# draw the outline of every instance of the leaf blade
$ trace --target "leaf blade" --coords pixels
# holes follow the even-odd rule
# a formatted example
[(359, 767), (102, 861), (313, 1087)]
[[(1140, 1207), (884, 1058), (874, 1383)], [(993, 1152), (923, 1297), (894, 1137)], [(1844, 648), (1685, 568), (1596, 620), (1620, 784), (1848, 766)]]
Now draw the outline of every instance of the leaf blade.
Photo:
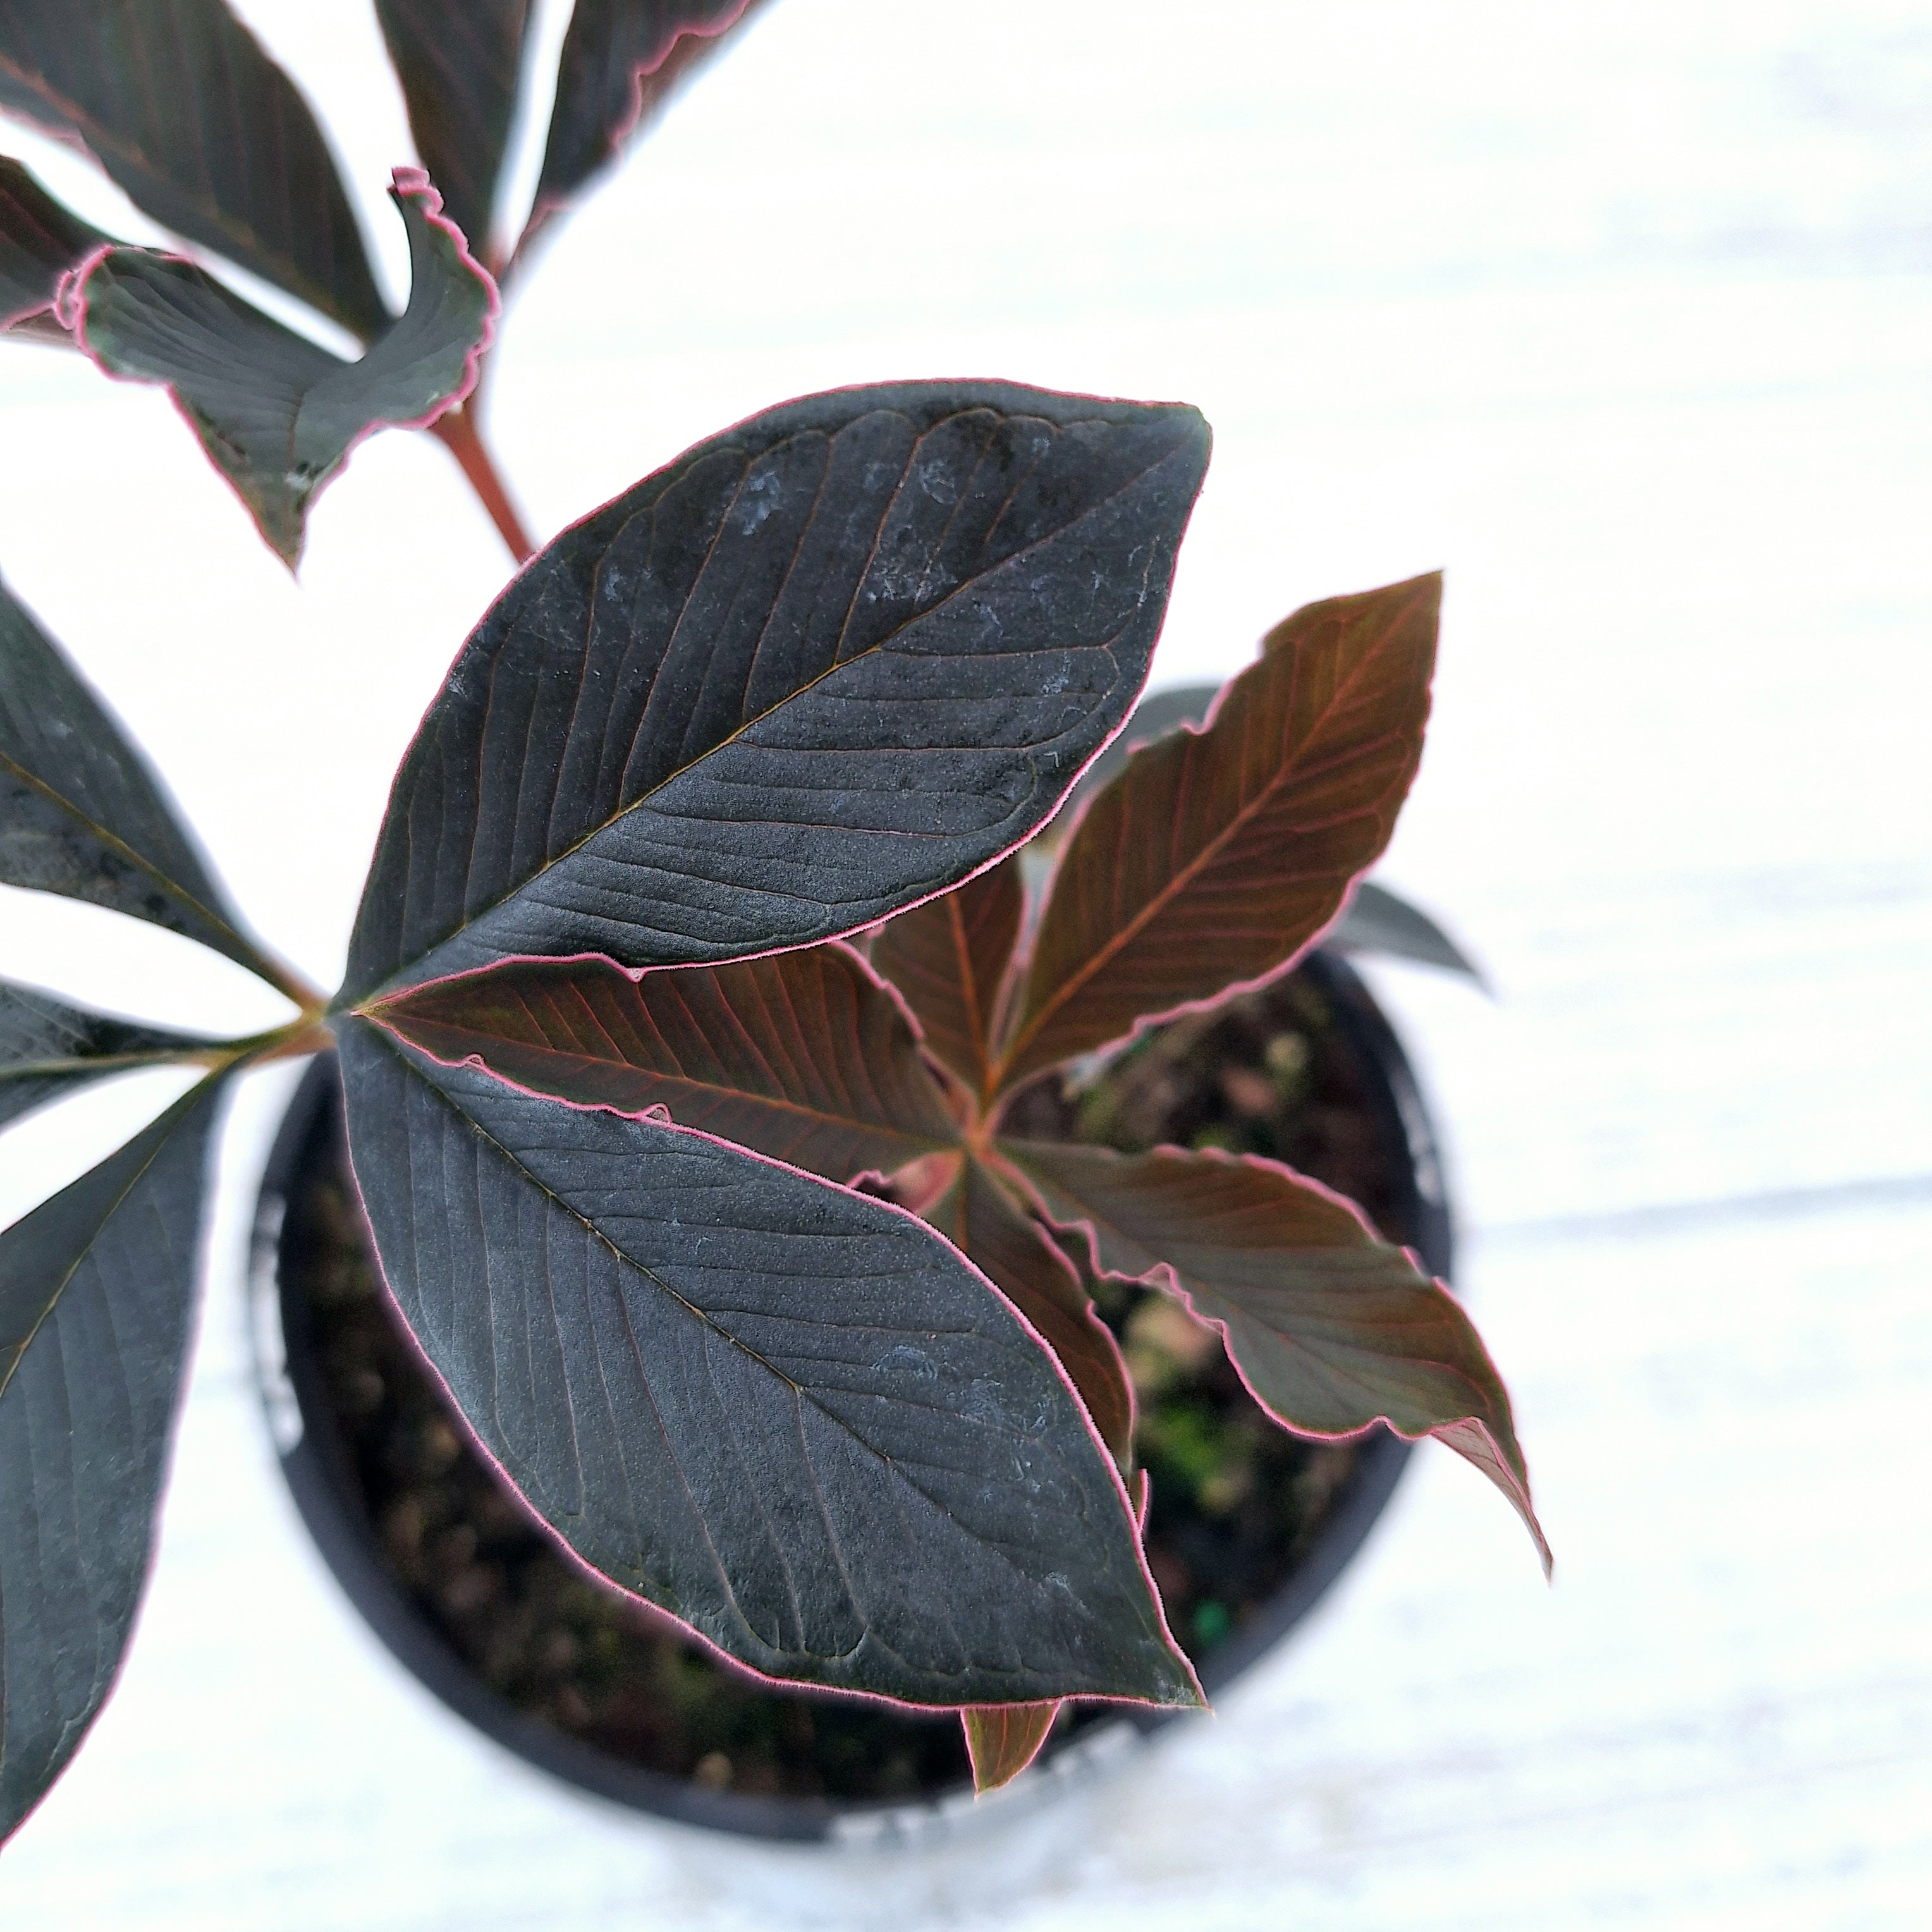
[(1207, 461), (1207, 426), (1186, 407), (1103, 402), (1000, 384), (910, 384), (834, 392), (784, 405), (705, 442), (560, 537), (512, 584), (461, 651), (398, 772), (352, 941), (346, 997), (353, 1003), (509, 958), (600, 953), (627, 968), (722, 962), (856, 932), (982, 868), (1034, 829), (1126, 716), (1160, 626), (1178, 542)]
[(23, 165), (11, 157), (0, 156), (0, 329), (52, 310), (58, 281), (106, 238), (56, 200)]
[(376, 13), (388, 52), (402, 86), (412, 136), (424, 167), (441, 193), (445, 209), (479, 259), (489, 257), (492, 245), (492, 214), (514, 112), (530, 0), (376, 0)]
[(166, 386), (212, 461), (250, 513), (264, 540), (293, 569), (302, 556), (308, 508), (364, 437), (382, 427), (423, 427), (459, 403), (472, 387), (498, 312), (495, 286), (440, 212), (440, 198), (420, 170), (398, 169), (391, 191), (408, 232), (413, 274), (409, 306), (356, 363), (346, 363), (254, 309), (192, 263), (148, 250), (119, 248), (100, 252), (77, 279), (66, 301), (81, 347), (109, 374)]
[(1408, 1438), (1435, 1435), (1484, 1471), (1522, 1517), (1548, 1574), (1550, 1552), (1534, 1511), (1507, 1392), (1474, 1327), (1443, 1285), (1424, 1274), (1407, 1250), (1382, 1242), (1352, 1205), (1318, 1184), (1262, 1158), (1167, 1148), (1134, 1157), (1072, 1144), (1005, 1142), (1000, 1149), (1040, 1190), (1053, 1219), (1085, 1229), (1103, 1268), (1137, 1280), (1157, 1280), (1184, 1296), (1197, 1315), (1222, 1329), (1231, 1358), (1258, 1400), (1287, 1428), (1330, 1438), (1352, 1435), (1382, 1420)]
[(220, 1044), (211, 1039), (116, 1018), (69, 1005), (37, 988), (0, 979), (0, 1127), (16, 1120), (78, 1084), (134, 1067), (174, 1059)]
[(1012, 1781), (1033, 1762), (1044, 1744), (1061, 1706), (1057, 1700), (1040, 1702), (970, 1707), (961, 1712), (976, 1796), (982, 1796)]
[(10, 1835), (65, 1768), (104, 1704), (119, 1670), (149, 1564), (157, 1508), (182, 1381), (197, 1268), (203, 1174), (220, 1084), (211, 1080), (194, 1090), (124, 1148), (0, 1235), (0, 1842)]
[(1038, 1346), (978, 1276), (909, 1215), (688, 1130), (532, 1100), (476, 1070), (441, 1068), (363, 1020), (340, 1022), (350, 1151), (391, 1292), (485, 1448), (584, 1562), (678, 1617), (728, 1655), (770, 1676), (928, 1706), (1082, 1694), (1192, 1704), (1198, 1689), (1162, 1623), (1116, 1474)]
[(928, 1049), (978, 1094), (992, 1066), (996, 1004), (1021, 927), (1024, 896), (1017, 854), (1011, 855), (956, 888), (887, 921), (873, 940), (871, 956), (874, 966), (902, 994), (920, 1023)]
[(1068, 841), (1043, 912), (1000, 1072), (1006, 1086), (1129, 1034), (1139, 1024), (1267, 976), (1290, 963), (1336, 915), (1353, 880), (1382, 851), (1420, 756), (1440, 593), (1440, 576), (1431, 575), (1377, 591), (1306, 607), (1270, 632), (1261, 659), (1227, 686), (1204, 731), (1180, 728), (1146, 746), (1090, 803)]
[(151, 922), (221, 952), (286, 990), (285, 976), (245, 932), (169, 797), (116, 720), (25, 608), (0, 584), (0, 882), (73, 897)]
[(174, 0), (165, 8), (114, 4), (114, 0), (62, 0), (57, 6), (12, 0), (0, 8), (0, 107), (82, 145), (136, 205), (159, 222), (269, 280), (367, 338), (388, 324), (356, 221), (321, 130), (294, 85), (221, 0)]
[(920, 1060), (903, 1011), (857, 956), (836, 943), (754, 961), (631, 976), (604, 961), (526, 962), (417, 989), (380, 1009), (382, 1023), (445, 1065), (471, 1058), (514, 1086), (572, 1103), (634, 1114), (662, 1106), (674, 1120), (841, 1183), (871, 1170), (884, 1174), (956, 1142), (958, 1129)]

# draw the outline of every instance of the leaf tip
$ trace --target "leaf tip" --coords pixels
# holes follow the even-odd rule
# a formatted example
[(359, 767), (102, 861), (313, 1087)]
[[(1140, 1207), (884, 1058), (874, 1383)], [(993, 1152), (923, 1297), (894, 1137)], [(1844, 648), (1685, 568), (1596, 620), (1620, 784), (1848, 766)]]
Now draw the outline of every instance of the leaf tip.
[(1060, 1700), (1042, 1702), (964, 1707), (960, 1713), (976, 1798), (1009, 1784), (1032, 1764), (1046, 1741), (1062, 1706)]

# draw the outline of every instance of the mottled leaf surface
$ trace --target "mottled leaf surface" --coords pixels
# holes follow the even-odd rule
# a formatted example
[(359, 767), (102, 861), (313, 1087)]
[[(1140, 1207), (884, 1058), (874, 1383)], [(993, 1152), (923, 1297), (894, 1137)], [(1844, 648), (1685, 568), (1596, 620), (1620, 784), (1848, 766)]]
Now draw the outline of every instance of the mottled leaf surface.
[(1382, 852), (1420, 759), (1433, 660), (1441, 579), (1432, 574), (1384, 590), (1306, 607), (1268, 635), (1262, 658), (1226, 686), (1205, 730), (1179, 729), (1144, 747), (1089, 805), (1065, 848), (1042, 919), (1004, 1065), (1009, 1083), (1127, 1034), (1136, 1024), (1282, 968), (1318, 935), (1339, 910), (1354, 878)]
[(62, 1772), (105, 1701), (121, 1665), (151, 1560), (154, 1520), (180, 1388), (196, 1280), (204, 1167), (218, 1090), (212, 1082), (194, 1090), (118, 1153), (0, 1235), (0, 1840), (10, 1834)]
[(1208, 430), (1196, 412), (990, 384), (917, 384), (841, 390), (786, 404), (705, 442), (556, 539), (509, 586), (461, 651), (398, 772), (352, 941), (346, 995), (352, 1000), (514, 957), (602, 954), (628, 967), (712, 963), (856, 931), (974, 873), (1028, 836), (1126, 716), (1159, 631), (1177, 545), (1207, 461)]
[(1060, 1706), (1058, 1700), (1040, 1702), (973, 1707), (961, 1712), (976, 1794), (982, 1794), (1008, 1784), (1030, 1764), (1044, 1744)]
[(625, 144), (645, 129), (675, 91), (757, 4), (757, 0), (576, 0), (560, 53), (550, 127), (524, 243), (581, 191), (591, 177), (614, 160)]
[(26, 610), (0, 585), (0, 882), (64, 894), (150, 921), (218, 951), (260, 973), (266, 968), (166, 794), (112, 716)]
[(1007, 1141), (1001, 1149), (1034, 1182), (1054, 1219), (1088, 1229), (1100, 1266), (1126, 1277), (1158, 1280), (1181, 1292), (1197, 1314), (1223, 1330), (1231, 1359), (1258, 1401), (1286, 1426), (1310, 1435), (1346, 1436), (1383, 1420), (1405, 1436), (1437, 1436), (1482, 1468), (1522, 1515), (1547, 1569), (1550, 1552), (1538, 1523), (1506, 1390), (1473, 1325), (1444, 1286), (1421, 1272), (1408, 1251), (1382, 1241), (1349, 1203), (1287, 1168), (1258, 1158), (1162, 1149), (1138, 1157), (1075, 1145)]
[(0, 980), (0, 1126), (16, 1120), (79, 1084), (218, 1044), (212, 1040), (94, 1012), (70, 1005), (36, 988)]
[(979, 1093), (992, 1064), (995, 1004), (1020, 928), (1024, 898), (1018, 856), (1013, 855), (950, 892), (935, 897), (888, 922), (874, 938), (871, 956), (874, 965), (902, 993), (920, 1021), (928, 1049)]
[(1066, 1255), (979, 1162), (964, 1160), (957, 1178), (926, 1213), (926, 1218), (966, 1254), (1009, 1298), (1053, 1350), (1080, 1395), (1104, 1444), (1124, 1467), (1131, 1459), (1135, 1416), (1133, 1386), (1117, 1340), (1092, 1304), (1090, 1293)]
[(454, 1065), (472, 1058), (502, 1078), (536, 1093), (634, 1114), (662, 1106), (673, 1119), (842, 1183), (869, 1170), (884, 1174), (956, 1141), (958, 1129), (921, 1059), (903, 1010), (855, 954), (837, 943), (726, 966), (656, 972), (635, 980), (604, 961), (527, 962), (418, 988), (380, 1010), (383, 1023), (436, 1059)]
[(415, 1334), (490, 1454), (585, 1562), (681, 1618), (727, 1654), (771, 1676), (940, 1707), (1088, 1694), (1186, 1705), (1198, 1694), (1161, 1619), (1118, 1479), (1068, 1388), (1008, 1308), (952, 1249), (902, 1211), (700, 1134), (525, 1096), (477, 1069), (446, 1069), (353, 1016), (340, 1022), (350, 1148), (386, 1280)]
[(190, 262), (146, 249), (112, 248), (95, 259), (63, 306), (76, 316), (81, 346), (110, 374), (166, 384), (214, 464), (236, 490), (268, 544), (292, 566), (300, 559), (308, 508), (362, 437), (383, 426), (423, 426), (467, 394), (493, 328), (497, 299), (494, 285), (440, 211), (440, 197), (419, 170), (398, 170), (392, 192), (408, 231), (413, 278), (408, 308), (356, 362), (348, 363), (254, 309)]
[(52, 308), (56, 284), (89, 252), (106, 238), (51, 196), (26, 167), (10, 157), (0, 156), (0, 328)]
[(272, 282), (367, 338), (388, 325), (355, 218), (320, 128), (296, 87), (221, 0), (0, 0), (0, 107), (83, 146), (136, 205), (161, 224)]
[(412, 138), (424, 166), (442, 194), (445, 208), (479, 258), (488, 255), (496, 193), (514, 117), (530, 0), (376, 0), (376, 17), (403, 89)]

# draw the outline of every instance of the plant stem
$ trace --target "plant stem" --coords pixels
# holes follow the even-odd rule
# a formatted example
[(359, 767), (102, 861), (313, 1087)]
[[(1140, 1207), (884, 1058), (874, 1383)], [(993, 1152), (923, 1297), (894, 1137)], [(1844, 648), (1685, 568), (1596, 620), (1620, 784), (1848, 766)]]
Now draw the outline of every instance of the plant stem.
[(460, 406), (439, 417), (428, 428), (452, 452), (518, 566), (533, 556), (536, 547), (526, 530), (468, 407)]

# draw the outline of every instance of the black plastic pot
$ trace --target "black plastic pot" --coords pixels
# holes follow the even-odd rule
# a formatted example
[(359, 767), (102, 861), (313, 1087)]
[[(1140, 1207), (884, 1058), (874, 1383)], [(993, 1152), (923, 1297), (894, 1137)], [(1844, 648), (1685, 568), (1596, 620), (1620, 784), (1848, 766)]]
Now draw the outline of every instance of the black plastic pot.
[[(345, 1592), (384, 1643), (443, 1702), (500, 1744), (539, 1768), (604, 1798), (688, 1823), (778, 1840), (862, 1842), (922, 1837), (974, 1803), (964, 1784), (903, 1802), (774, 1796), (718, 1788), (628, 1762), (531, 1714), (488, 1684), (403, 1582), (379, 1535), (345, 1424), (319, 1358), (313, 1310), (302, 1289), (304, 1193), (340, 1159), (340, 1095), (333, 1060), (317, 1060), (297, 1091), (273, 1150), (257, 1208), (251, 1270), (251, 1309), (261, 1385), (272, 1435), (298, 1510)], [(1297, 970), (1327, 1010), (1355, 1070), (1358, 1104), (1394, 1178), (1381, 1211), (1439, 1276), (1450, 1276), (1451, 1229), (1433, 1133), (1410, 1068), (1390, 1028), (1356, 975), (1336, 957), (1318, 952)], [(1352, 1462), (1324, 1503), (1290, 1574), (1240, 1625), (1195, 1659), (1210, 1696), (1220, 1693), (1305, 1616), (1357, 1551), (1395, 1487), (1410, 1445), (1379, 1429), (1352, 1446)], [(1089, 1774), (1147, 1734), (1186, 1717), (1104, 1706), (1057, 1734), (1028, 1780), (1059, 1780)]]

